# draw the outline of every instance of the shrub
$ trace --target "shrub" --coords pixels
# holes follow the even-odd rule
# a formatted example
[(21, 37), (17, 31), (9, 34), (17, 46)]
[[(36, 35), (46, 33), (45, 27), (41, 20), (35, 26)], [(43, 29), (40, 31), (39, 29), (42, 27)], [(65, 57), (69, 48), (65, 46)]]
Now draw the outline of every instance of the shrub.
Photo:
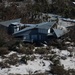
[(9, 50), (17, 51), (17, 52), (25, 54), (33, 54), (33, 50), (34, 46), (29, 44), (25, 44), (20, 42), (17, 42), (15, 43), (9, 47)]
[(63, 56), (60, 58), (64, 60), (68, 57)]
[(30, 49), (34, 49), (34, 45), (32, 44), (26, 43), (25, 42), (23, 46), (26, 47), (28, 47)]
[(50, 58), (49, 58), (52, 62), (56, 57), (57, 59), (57, 55), (55, 53), (54, 55), (50, 55)]
[(35, 56), (31, 56), (30, 58), (31, 62), (32, 60), (33, 62), (36, 57)]
[(49, 52), (48, 51), (46, 48), (37, 48), (35, 51), (35, 53), (41, 54), (45, 54)]
[(67, 47), (64, 43), (63, 39), (62, 38), (56, 39), (55, 40), (54, 38), (50, 40), (48, 44), (49, 46), (53, 46), (56, 47), (61, 50), (67, 49)]
[(1, 62), (0, 63), (0, 68), (9, 68), (10, 67), (7, 63)]
[(18, 47), (20, 42), (21, 41), (14, 41), (14, 43), (12, 40), (9, 42), (13, 42), (13, 43), (9, 44), (8, 46), (9, 50), (13, 51), (17, 51), (16, 47)]
[(27, 60), (30, 60), (30, 57), (25, 55), (25, 56), (22, 57), (20, 61), (25, 64), (27, 64)]
[(52, 74), (63, 75), (67, 75), (67, 71), (63, 69), (65, 68), (62, 66), (55, 65), (57, 66), (52, 66), (51, 68), (51, 72)]
[(1, 47), (0, 50), (0, 55), (8, 54), (9, 53), (8, 48), (4, 47)]
[(69, 74), (74, 75), (75, 75), (75, 70), (73, 69), (69, 69), (68, 72)]
[(10, 55), (8, 58), (8, 59), (4, 62), (9, 64), (12, 65), (16, 65), (19, 61), (17, 54), (13, 53), (15, 54)]
[(0, 47), (2, 47), (5, 43), (5, 41), (4, 40), (0, 38)]
[(27, 54), (33, 54), (33, 50), (28, 48), (29, 47), (24, 47), (17, 50), (17, 52), (21, 53), (29, 55)]

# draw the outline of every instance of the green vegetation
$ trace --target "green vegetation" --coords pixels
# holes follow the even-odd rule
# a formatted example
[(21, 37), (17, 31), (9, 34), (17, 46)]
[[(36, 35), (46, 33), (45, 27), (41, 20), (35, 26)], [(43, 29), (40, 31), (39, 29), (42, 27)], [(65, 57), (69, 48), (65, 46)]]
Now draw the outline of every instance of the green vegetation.
[(48, 50), (45, 48), (37, 48), (35, 51), (35, 53), (40, 54), (48, 54), (49, 50)]
[[(22, 18), (22, 22), (25, 23), (37, 23), (41, 21), (40, 19), (40, 15), (42, 15), (39, 13), (50, 13), (62, 15), (64, 17), (75, 18), (75, 6), (72, 2), (72, 0), (61, 0), (63, 1), (59, 0), (52, 0), (52, 3), (49, 3), (48, 0), (33, 0), (35, 1), (34, 5), (31, 0), (27, 0), (25, 5), (25, 2), (23, 2), (23, 6), (18, 4), (19, 3), (14, 3), (14, 1), (16, 2), (17, 1), (21, 1), (19, 0), (15, 0), (10, 4), (12, 5), (10, 5), (6, 7), (5, 8), (4, 4), (1, 4), (0, 7), (0, 19), (2, 20), (6, 20), (18, 18)], [(35, 17), (38, 16), (38, 18), (36, 21)], [(12, 0), (7, 1), (9, 2)]]
[(27, 64), (27, 60), (30, 60), (30, 57), (25, 55), (25, 56), (22, 57), (20, 61), (23, 63)]

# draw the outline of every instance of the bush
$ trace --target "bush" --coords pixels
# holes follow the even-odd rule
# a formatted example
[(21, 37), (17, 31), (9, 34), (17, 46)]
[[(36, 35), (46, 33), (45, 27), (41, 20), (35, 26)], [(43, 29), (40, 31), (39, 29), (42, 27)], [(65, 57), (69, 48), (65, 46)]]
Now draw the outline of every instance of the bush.
[(30, 57), (25, 55), (25, 56), (22, 57), (20, 61), (25, 64), (27, 64), (27, 60), (30, 60)]
[(34, 61), (34, 60), (36, 57), (34, 55), (30, 57), (30, 60), (33, 61)]
[(68, 70), (69, 74), (74, 75), (75, 75), (75, 70), (74, 69), (70, 69)]
[(14, 51), (18, 50), (15, 48), (18, 47), (20, 42), (18, 41), (14, 41), (14, 43), (12, 40), (9, 42), (13, 42), (13, 43), (12, 43), (8, 45), (9, 50)]
[(1, 47), (0, 50), (0, 55), (8, 54), (9, 53), (8, 48), (4, 47)]
[(17, 54), (13, 53), (15, 54), (10, 55), (8, 58), (8, 59), (4, 62), (9, 64), (12, 65), (16, 65), (19, 61)]
[(57, 66), (52, 66), (51, 71), (52, 74), (61, 75), (70, 75), (66, 73), (68, 73), (66, 70), (65, 71), (63, 66), (61, 66), (55, 65)]
[(0, 47), (2, 47), (5, 43), (5, 41), (4, 40), (0, 38)]
[(28, 47), (30, 49), (34, 49), (34, 45), (33, 44), (25, 43), (23, 45), (24, 47)]
[(29, 54), (33, 54), (33, 50), (32, 50), (27, 47), (22, 47), (24, 48), (17, 49), (17, 52), (29, 55)]
[(0, 68), (10, 68), (10, 67), (7, 63), (1, 62), (0, 63)]
[(35, 53), (41, 54), (45, 54), (49, 52), (48, 51), (46, 48), (37, 48), (35, 51)]
[[(64, 43), (63, 38), (56, 39), (56, 37), (54, 40), (54, 38), (50, 40), (48, 44), (49, 46), (53, 46), (61, 50), (67, 49), (67, 47)], [(64, 37), (64, 36), (63, 35), (63, 37)], [(66, 37), (65, 36), (65, 38), (66, 38)]]
[(33, 52), (34, 46), (29, 44), (25, 44), (20, 42), (17, 42), (15, 43), (9, 47), (9, 50), (17, 51), (17, 52), (25, 54), (33, 54)]

